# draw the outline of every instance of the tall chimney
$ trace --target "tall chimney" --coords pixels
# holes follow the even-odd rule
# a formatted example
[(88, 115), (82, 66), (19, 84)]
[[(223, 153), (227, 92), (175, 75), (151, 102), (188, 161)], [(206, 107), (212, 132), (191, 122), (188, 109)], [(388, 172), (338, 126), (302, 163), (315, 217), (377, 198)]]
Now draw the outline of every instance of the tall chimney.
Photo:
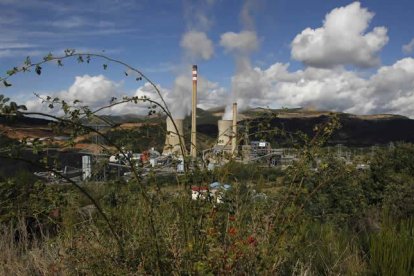
[(236, 102), (234, 103), (233, 104), (233, 113), (232, 130), (232, 153), (234, 157), (237, 153), (237, 102)]
[(192, 116), (191, 137), (191, 144), (190, 151), (191, 157), (195, 159), (197, 157), (196, 138), (196, 118), (197, 98), (197, 65), (193, 65), (192, 70), (192, 78), (193, 82), (192, 91)]

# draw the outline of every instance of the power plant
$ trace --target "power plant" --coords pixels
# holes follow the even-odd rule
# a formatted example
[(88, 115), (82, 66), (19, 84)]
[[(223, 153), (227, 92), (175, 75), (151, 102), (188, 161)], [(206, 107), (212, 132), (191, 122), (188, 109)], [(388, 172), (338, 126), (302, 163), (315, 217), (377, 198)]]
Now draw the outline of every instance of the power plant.
[[(228, 120), (218, 120), (218, 136), (215, 144), (211, 149), (203, 150), (203, 154), (202, 158), (204, 162), (215, 164), (221, 164), (230, 160), (247, 160), (259, 158), (263, 156), (271, 156), (276, 153), (267, 150), (254, 150), (253, 155), (251, 149), (256, 149), (255, 142), (253, 142), (253, 146), (248, 146), (244, 145), (242, 150), (239, 153), (238, 142), (238, 128), (237, 124), (238, 116), (238, 107), (236, 101), (232, 105), (232, 119)], [(190, 138), (191, 138), (189, 155), (187, 151), (184, 139), (184, 126), (183, 119), (179, 119), (167, 117), (166, 122), (167, 129), (164, 147), (162, 156), (171, 156), (183, 164), (184, 157), (189, 156), (193, 161), (197, 161), (197, 152), (201, 152), (197, 147), (197, 93), (198, 69), (197, 65), (192, 65), (192, 91), (191, 114), (191, 129)], [(159, 160), (168, 160), (163, 157)], [(242, 159), (238, 158), (239, 154)], [(279, 150), (276, 154), (280, 154)]]
[(260, 162), (272, 160), (273, 165), (277, 162), (281, 165), (285, 154), (280, 149), (276, 150), (272, 150), (269, 142), (253, 141), (248, 145), (244, 137), (244, 145), (239, 147), (237, 119), (238, 121), (238, 107), (236, 102), (232, 104), (232, 118), (228, 120), (218, 120), (217, 124), (218, 130), (217, 140), (211, 148), (200, 150), (197, 146), (197, 87), (198, 69), (197, 65), (192, 65), (192, 87), (191, 126), (189, 152), (184, 138), (185, 132), (184, 119), (178, 119), (167, 116), (166, 121), (166, 131), (165, 140), (162, 155), (153, 148), (144, 151), (140, 153), (134, 153), (125, 149), (122, 146), (122, 151), (109, 157), (109, 163), (103, 167), (102, 173), (98, 172), (92, 173), (92, 163), (100, 159), (106, 158), (106, 154), (94, 155), (93, 162), (91, 156), (83, 156), (82, 163), (82, 178), (85, 182), (99, 174), (102, 179), (106, 179), (110, 175), (126, 176), (131, 174), (131, 166), (142, 167), (144, 173), (154, 169), (159, 174), (182, 172), (195, 167), (205, 167), (209, 169), (222, 165), (232, 160), (239, 162)]
[[(132, 167), (139, 168), (143, 176), (152, 172), (160, 174), (183, 173), (198, 167), (213, 169), (230, 161), (245, 163), (260, 163), (260, 165), (285, 167), (290, 166), (297, 157), (296, 149), (284, 148), (272, 149), (270, 141), (249, 141), (249, 126), (244, 126), (244, 135), (240, 135), (238, 123), (238, 105), (235, 101), (230, 108), (226, 107), (225, 115), (227, 119), (227, 112), (231, 110), (232, 118), (226, 120), (222, 119), (217, 121), (218, 132), (216, 141), (206, 149), (205, 144), (203, 149), (197, 148), (197, 87), (198, 69), (197, 65), (192, 65), (192, 97), (190, 137), (191, 142), (186, 144), (184, 137), (186, 128), (184, 124), (184, 119), (177, 119), (167, 115), (165, 141), (161, 155), (154, 147), (135, 154), (121, 145), (121, 151), (110, 156), (106, 153), (93, 153), (87, 150), (81, 151), (82, 157), (82, 168), (66, 166), (62, 174), (78, 181), (87, 181), (91, 180), (100, 181), (115, 175), (126, 178), (132, 174)], [(56, 181), (56, 179), (47, 172), (39, 172), (35, 175)], [(366, 169), (366, 165), (361, 165), (356, 169)], [(100, 169), (95, 168), (100, 162)]]

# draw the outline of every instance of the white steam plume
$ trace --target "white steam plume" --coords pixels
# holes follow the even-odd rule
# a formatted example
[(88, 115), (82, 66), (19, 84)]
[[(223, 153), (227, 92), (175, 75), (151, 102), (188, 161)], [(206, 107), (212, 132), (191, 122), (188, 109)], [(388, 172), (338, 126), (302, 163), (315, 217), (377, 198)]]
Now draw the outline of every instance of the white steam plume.
[(208, 60), (212, 57), (214, 53), (214, 49), (212, 41), (207, 37), (206, 33), (197, 31), (187, 31), (183, 36), (180, 45), (185, 51), (189, 56), (189, 58), (196, 60), (202, 58), (200, 59)]
[[(168, 94), (169, 102), (169, 108), (173, 116), (178, 119), (182, 119), (191, 112), (191, 89), (192, 85), (191, 74), (191, 66), (201, 60), (210, 60), (214, 54), (214, 47), (213, 42), (207, 37), (207, 32), (213, 23), (208, 14), (215, 1), (211, 0), (190, 1), (183, 1), (185, 18), (187, 23), (187, 30), (183, 35), (180, 44), (183, 50), (183, 61), (180, 72), (176, 77), (172, 91)], [(202, 89), (206, 86), (199, 85), (198, 93), (203, 93)]]
[(232, 79), (231, 95), (227, 103), (223, 117), (223, 119), (227, 120), (232, 118), (232, 103), (237, 101), (239, 111), (247, 108), (250, 99), (255, 91), (250, 86), (246, 86), (244, 76), (250, 76), (254, 71), (251, 65), (250, 58), (250, 54), (254, 51), (258, 49), (260, 42), (254, 29), (254, 20), (252, 15), (253, 9), (257, 6), (258, 0), (245, 0), (245, 1), (240, 14), (240, 18), (245, 29), (238, 33), (231, 32), (227, 32), (221, 35), (220, 44), (225, 50), (233, 55), (236, 63), (236, 72)]

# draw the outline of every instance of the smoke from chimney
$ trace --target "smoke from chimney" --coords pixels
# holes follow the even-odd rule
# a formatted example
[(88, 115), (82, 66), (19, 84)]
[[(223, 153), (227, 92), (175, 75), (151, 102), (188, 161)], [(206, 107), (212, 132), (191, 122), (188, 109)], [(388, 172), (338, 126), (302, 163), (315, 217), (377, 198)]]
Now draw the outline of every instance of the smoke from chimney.
[[(188, 96), (192, 93), (191, 78), (188, 74), (188, 69), (192, 64), (196, 64), (201, 60), (208, 60), (212, 58), (214, 54), (214, 44), (209, 38), (207, 33), (212, 24), (209, 14), (214, 4), (214, 1), (208, 0), (190, 1), (192, 0), (184, 0), (183, 4), (187, 31), (183, 33), (180, 45), (183, 51), (180, 69), (177, 74), (171, 94), (169, 96), (169, 108), (174, 118), (178, 118), (182, 119), (186, 116), (190, 114), (192, 107), (192, 99)], [(202, 86), (198, 89), (201, 90)]]
[(220, 45), (225, 48), (225, 50), (233, 55), (236, 67), (236, 72), (232, 79), (231, 95), (227, 103), (223, 117), (223, 119), (230, 119), (232, 116), (232, 102), (238, 102), (240, 111), (244, 109), (248, 108), (249, 99), (254, 96), (255, 91), (251, 91), (251, 87), (246, 88), (243, 84), (243, 75), (247, 75), (253, 71), (254, 71), (251, 65), (250, 58), (251, 53), (259, 47), (260, 42), (254, 29), (254, 21), (251, 13), (256, 6), (257, 1), (253, 0), (245, 0), (244, 4), (241, 11), (240, 16), (244, 29), (240, 33), (228, 32), (221, 35)]

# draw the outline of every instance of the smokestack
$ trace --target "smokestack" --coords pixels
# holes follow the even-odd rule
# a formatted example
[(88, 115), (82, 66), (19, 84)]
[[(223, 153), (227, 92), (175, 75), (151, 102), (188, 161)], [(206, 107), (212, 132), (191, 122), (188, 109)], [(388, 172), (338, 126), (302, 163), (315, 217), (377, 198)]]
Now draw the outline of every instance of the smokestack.
[(237, 102), (235, 103), (233, 103), (233, 112), (232, 129), (232, 154), (235, 156), (237, 153)]
[[(181, 119), (174, 119), (175, 124), (177, 128), (177, 130), (176, 130), (172, 121), (168, 116), (166, 122), (167, 128), (167, 132), (164, 149), (163, 150), (163, 155), (176, 154), (182, 156), (183, 154), (182, 149), (184, 150), (184, 154), (185, 154), (185, 150), (183, 134), (183, 120)], [(178, 134), (177, 132), (178, 129)]]
[(232, 120), (219, 120), (218, 123), (218, 136), (217, 145), (222, 146), (229, 146), (231, 143), (230, 137), (232, 136)]
[(190, 151), (191, 157), (195, 159), (197, 157), (196, 138), (196, 118), (197, 98), (197, 65), (193, 65), (192, 70), (192, 78), (193, 82), (192, 95), (192, 117), (191, 138), (191, 146)]

